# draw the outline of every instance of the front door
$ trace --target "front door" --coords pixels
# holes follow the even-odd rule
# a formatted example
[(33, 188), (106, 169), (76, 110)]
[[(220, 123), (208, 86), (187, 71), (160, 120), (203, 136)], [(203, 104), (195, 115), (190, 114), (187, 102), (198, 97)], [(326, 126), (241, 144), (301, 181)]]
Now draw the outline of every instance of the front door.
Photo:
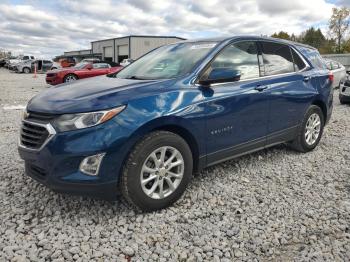
[(225, 83), (214, 84), (209, 87), (202, 87), (203, 93), (206, 99), (207, 133), (207, 165), (213, 164), (222, 160), (228, 158), (265, 146), (267, 129), (268, 111), (268, 99), (263, 91), (264, 87), (260, 84), (259, 54), (256, 42), (252, 41), (245, 41), (231, 44), (223, 49), (219, 54), (212, 62), (204, 74), (208, 74), (213, 68), (230, 68), (237, 72), (237, 81)]

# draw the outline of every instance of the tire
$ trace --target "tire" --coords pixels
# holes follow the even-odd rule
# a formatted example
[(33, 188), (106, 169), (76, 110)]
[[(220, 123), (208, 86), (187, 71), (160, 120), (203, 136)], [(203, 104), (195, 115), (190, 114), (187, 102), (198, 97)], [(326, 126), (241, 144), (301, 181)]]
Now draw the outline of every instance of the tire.
[[(321, 108), (315, 105), (311, 105), (308, 109), (299, 128), (297, 136), (291, 145), (294, 149), (300, 152), (304, 152), (305, 153), (313, 150), (318, 144), (322, 136), (325, 122), (324, 116), (322, 111)], [(315, 118), (315, 124), (317, 119), (319, 120), (319, 129), (315, 127), (313, 129), (311, 124), (310, 130), (314, 130), (316, 136), (317, 131), (318, 129), (318, 133), (317, 138), (312, 136), (309, 131), (309, 136), (306, 135), (307, 129), (307, 127), (309, 123), (313, 123), (312, 119)], [(311, 138), (309, 141), (306, 137), (310, 138), (311, 135)], [(308, 123), (309, 120), (312, 121)]]
[(63, 80), (64, 83), (72, 82), (77, 80), (79, 78), (75, 75), (73, 74), (69, 74), (65, 76)]
[(23, 71), (23, 73), (27, 74), (31, 73), (31, 69), (27, 67), (24, 67), (22, 71)]
[[(192, 177), (193, 165), (192, 153), (186, 141), (176, 134), (166, 131), (155, 131), (145, 136), (141, 141), (137, 143), (132, 151), (129, 155), (127, 160), (124, 166), (120, 183), (123, 196), (131, 206), (138, 210), (149, 212), (162, 209), (171, 205), (181, 197)], [(161, 159), (163, 150), (165, 152), (164, 163), (167, 165), (157, 167), (151, 153), (155, 153), (157, 160)], [(167, 163), (167, 160), (174, 164), (184, 162), (172, 168)], [(159, 170), (148, 174), (149, 165), (153, 170)], [(150, 180), (143, 185), (142, 180)], [(161, 191), (160, 183), (162, 183), (164, 191)], [(177, 155), (173, 159), (169, 160), (172, 155)], [(169, 180), (172, 182), (173, 188), (170, 187)], [(171, 173), (167, 173), (166, 166)], [(151, 176), (155, 178), (150, 181)], [(172, 175), (177, 174), (177, 176)]]
[(339, 100), (341, 104), (347, 104), (347, 102), (342, 95), (339, 95)]

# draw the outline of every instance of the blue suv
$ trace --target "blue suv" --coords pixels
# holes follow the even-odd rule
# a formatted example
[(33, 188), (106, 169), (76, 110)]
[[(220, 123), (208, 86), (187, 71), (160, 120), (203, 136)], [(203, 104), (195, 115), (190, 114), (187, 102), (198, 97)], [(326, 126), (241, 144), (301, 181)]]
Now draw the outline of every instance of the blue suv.
[(270, 38), (239, 36), (235, 37), (185, 41), (160, 47), (148, 53), (116, 74), (92, 78), (58, 86), (41, 93), (29, 101), (23, 119), (20, 136), (19, 153), (25, 161), (26, 174), (55, 191), (88, 195), (106, 198), (115, 198), (120, 192), (133, 207), (145, 211), (157, 210), (171, 205), (183, 194), (194, 172), (228, 159), (282, 143), (288, 143), (298, 151), (307, 152), (313, 150), (320, 141), (324, 127), (330, 118), (333, 104), (332, 76), (327, 69), (318, 51), (310, 46)]

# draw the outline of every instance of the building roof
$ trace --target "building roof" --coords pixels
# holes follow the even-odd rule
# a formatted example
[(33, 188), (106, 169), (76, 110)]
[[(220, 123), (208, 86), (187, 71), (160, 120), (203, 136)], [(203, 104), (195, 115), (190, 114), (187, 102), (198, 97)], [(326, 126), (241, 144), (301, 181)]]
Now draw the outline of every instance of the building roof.
[(128, 36), (119, 37), (100, 40), (91, 41), (91, 43), (106, 41), (113, 40), (121, 39), (126, 38), (138, 37), (149, 38), (174, 38), (182, 40), (186, 40), (185, 38), (174, 36), (167, 36), (151, 35), (130, 35)]

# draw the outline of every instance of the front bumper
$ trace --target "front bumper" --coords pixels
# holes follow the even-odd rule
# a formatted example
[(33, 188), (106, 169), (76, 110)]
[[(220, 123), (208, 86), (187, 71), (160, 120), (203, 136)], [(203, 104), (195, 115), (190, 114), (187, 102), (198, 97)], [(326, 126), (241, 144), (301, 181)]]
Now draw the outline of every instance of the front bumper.
[(63, 83), (63, 80), (56, 76), (50, 77), (47, 76), (46, 79), (46, 83), (52, 85), (57, 85)]
[[(112, 120), (102, 125), (85, 129), (59, 133), (50, 138), (49, 142), (39, 150), (35, 150), (28, 148), (20, 144), (18, 148), (20, 157), (25, 161), (25, 170), (26, 174), (38, 182), (55, 191), (67, 193), (95, 197), (106, 199), (115, 199), (118, 195), (118, 182), (124, 160), (128, 151), (128, 139), (122, 135), (123, 129)], [(79, 171), (80, 162), (86, 157), (100, 153), (105, 153), (97, 176), (90, 176)]]

